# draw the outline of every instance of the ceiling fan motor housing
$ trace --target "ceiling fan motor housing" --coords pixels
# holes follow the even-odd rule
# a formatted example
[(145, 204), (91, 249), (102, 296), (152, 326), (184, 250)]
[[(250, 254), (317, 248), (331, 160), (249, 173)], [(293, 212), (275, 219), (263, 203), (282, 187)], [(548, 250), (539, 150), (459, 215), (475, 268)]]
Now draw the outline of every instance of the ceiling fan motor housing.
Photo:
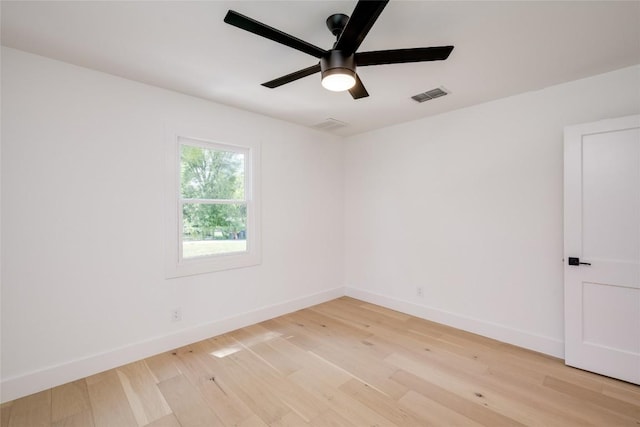
[(356, 66), (354, 54), (346, 55), (343, 51), (337, 50), (329, 50), (327, 54), (320, 59), (321, 73), (322, 78), (334, 74), (347, 74), (352, 75), (355, 79)]

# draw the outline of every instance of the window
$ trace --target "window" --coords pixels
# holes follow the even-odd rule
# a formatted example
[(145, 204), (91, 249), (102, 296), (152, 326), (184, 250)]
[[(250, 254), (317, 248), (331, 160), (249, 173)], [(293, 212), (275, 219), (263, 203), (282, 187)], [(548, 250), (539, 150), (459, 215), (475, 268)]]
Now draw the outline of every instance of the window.
[(181, 258), (185, 259), (241, 252), (247, 252), (246, 235), (247, 204), (245, 196), (245, 167), (248, 150), (239, 150), (212, 144), (197, 144), (192, 141), (180, 140), (180, 195), (179, 200), (181, 215), (180, 220)]
[(167, 252), (167, 277), (174, 277), (209, 272), (260, 264), (260, 238), (258, 226), (259, 208), (256, 178), (258, 167), (258, 148), (257, 144), (245, 145), (233, 145), (214, 142), (212, 140), (183, 136), (174, 132), (169, 139), (171, 180), (168, 186), (172, 199), (168, 205), (169, 226)]

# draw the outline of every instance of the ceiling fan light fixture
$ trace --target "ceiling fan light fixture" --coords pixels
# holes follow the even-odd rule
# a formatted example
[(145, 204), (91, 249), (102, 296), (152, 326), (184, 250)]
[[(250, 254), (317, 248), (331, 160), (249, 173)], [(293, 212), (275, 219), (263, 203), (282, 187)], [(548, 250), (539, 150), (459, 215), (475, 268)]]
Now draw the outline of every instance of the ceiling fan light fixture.
[(321, 73), (321, 82), (323, 87), (328, 90), (337, 92), (344, 91), (351, 89), (356, 84), (355, 60), (353, 54), (345, 56), (342, 51), (332, 50), (325, 56), (320, 59)]
[(323, 74), (321, 83), (324, 88), (331, 91), (338, 92), (345, 91), (352, 88), (355, 84), (355, 72), (347, 69), (333, 69), (321, 74)]

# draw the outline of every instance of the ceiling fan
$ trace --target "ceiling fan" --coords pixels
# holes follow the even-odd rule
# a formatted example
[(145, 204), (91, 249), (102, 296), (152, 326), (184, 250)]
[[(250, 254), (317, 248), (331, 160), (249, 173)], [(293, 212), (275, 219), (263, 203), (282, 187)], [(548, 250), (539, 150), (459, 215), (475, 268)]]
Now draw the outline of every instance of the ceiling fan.
[(224, 22), (313, 56), (321, 60), (317, 64), (261, 84), (269, 88), (275, 88), (318, 72), (321, 73), (323, 87), (329, 90), (336, 91), (348, 90), (354, 99), (370, 96), (356, 72), (356, 67), (375, 65), (446, 60), (454, 47), (446, 46), (386, 50), (363, 52), (356, 51), (387, 4), (388, 0), (377, 1), (359, 0), (350, 18), (340, 13), (329, 16), (326, 22), (328, 28), (337, 39), (332, 48), (325, 50), (260, 22), (231, 10), (225, 15)]

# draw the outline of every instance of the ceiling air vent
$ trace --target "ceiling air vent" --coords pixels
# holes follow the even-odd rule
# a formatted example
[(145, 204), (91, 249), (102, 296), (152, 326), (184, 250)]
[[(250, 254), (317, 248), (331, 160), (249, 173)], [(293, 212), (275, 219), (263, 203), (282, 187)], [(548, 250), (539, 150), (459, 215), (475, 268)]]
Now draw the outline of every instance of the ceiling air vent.
[(412, 96), (411, 98), (416, 101), (420, 103), (436, 98), (444, 96), (449, 93), (444, 87), (440, 87)]
[(332, 130), (346, 126), (348, 124), (332, 118), (328, 118), (322, 122), (319, 123), (312, 126), (313, 128), (321, 130)]

